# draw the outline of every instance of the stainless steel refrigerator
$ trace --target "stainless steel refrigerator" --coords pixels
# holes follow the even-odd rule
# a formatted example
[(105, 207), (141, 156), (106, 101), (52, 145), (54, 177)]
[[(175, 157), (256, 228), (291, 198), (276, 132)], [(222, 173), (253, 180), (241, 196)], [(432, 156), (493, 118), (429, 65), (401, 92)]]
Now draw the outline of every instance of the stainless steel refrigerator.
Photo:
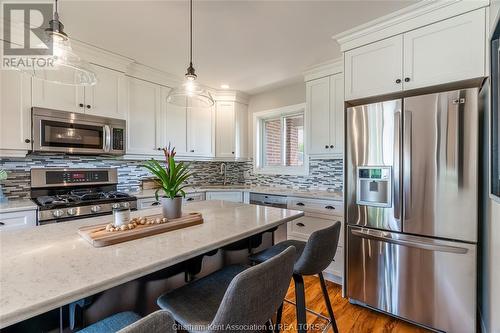
[(478, 226), (478, 135), (479, 121), (478, 98), (479, 88), (466, 89), (404, 98), (348, 108), (346, 112), (346, 157), (345, 176), (347, 236), (346, 293), (351, 302), (371, 307), (436, 330), (470, 333), (476, 331), (476, 262)]

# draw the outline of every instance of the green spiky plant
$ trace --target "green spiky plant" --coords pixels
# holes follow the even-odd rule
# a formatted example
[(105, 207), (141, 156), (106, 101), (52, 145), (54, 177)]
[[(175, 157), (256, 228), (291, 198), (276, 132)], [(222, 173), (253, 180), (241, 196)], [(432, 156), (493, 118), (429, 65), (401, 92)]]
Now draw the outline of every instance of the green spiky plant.
[(6, 180), (7, 178), (7, 172), (5, 170), (1, 169), (0, 170), (0, 181)]
[(153, 175), (157, 177), (156, 182), (160, 187), (155, 193), (156, 200), (158, 200), (158, 191), (163, 190), (165, 197), (172, 199), (180, 196), (185, 197), (186, 194), (183, 188), (187, 187), (186, 180), (193, 175), (189, 171), (188, 165), (183, 162), (175, 162), (175, 147), (171, 149), (170, 143), (167, 148), (163, 148), (163, 150), (165, 157), (166, 166), (164, 167), (157, 161), (154, 159), (147, 161), (143, 166), (149, 170)]

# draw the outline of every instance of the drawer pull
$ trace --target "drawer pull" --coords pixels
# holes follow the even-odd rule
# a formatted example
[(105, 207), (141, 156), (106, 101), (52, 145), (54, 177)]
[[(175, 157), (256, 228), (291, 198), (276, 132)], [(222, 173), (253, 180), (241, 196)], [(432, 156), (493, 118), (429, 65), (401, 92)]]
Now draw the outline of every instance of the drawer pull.
[(295, 205), (300, 206), (305, 206), (305, 204), (301, 202), (299, 202)]
[(190, 197), (185, 200), (187, 201), (192, 201), (195, 199), (191, 197)]
[(0, 226), (4, 226), (6, 224), (4, 222), (0, 222)]
[(151, 206), (156, 206), (160, 205), (160, 202), (156, 201), (152, 203)]
[(304, 227), (306, 225), (304, 223), (300, 222), (296, 223), (296, 225), (300, 227)]
[(335, 207), (334, 207), (330, 205), (324, 207), (326, 208), (324, 209), (335, 210)]

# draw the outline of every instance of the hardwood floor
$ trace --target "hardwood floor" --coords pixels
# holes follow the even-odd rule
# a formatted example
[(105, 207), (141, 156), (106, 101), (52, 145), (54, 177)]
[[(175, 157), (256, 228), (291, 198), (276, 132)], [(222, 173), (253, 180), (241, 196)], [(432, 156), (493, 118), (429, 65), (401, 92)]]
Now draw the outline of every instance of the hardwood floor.
[[(342, 298), (341, 293), (341, 286), (327, 281), (327, 286), (338, 327), (340, 333), (352, 332), (359, 333), (371, 332), (382, 333), (426, 333), (430, 331), (424, 329), (411, 324), (371, 310), (358, 306), (350, 304), (346, 298)], [(306, 294), (306, 303), (307, 307), (325, 316), (328, 316), (321, 289), (318, 277), (314, 276), (304, 278)], [(283, 314), (283, 332), (289, 333), (296, 332), (296, 321), (295, 308), (293, 305), (285, 303)], [(309, 332), (321, 332), (326, 324), (325, 320), (308, 313), (307, 318), (308, 325), (312, 325)], [(286, 298), (290, 300), (295, 300), (293, 283), (292, 282)], [(330, 327), (329, 332), (334, 332)]]

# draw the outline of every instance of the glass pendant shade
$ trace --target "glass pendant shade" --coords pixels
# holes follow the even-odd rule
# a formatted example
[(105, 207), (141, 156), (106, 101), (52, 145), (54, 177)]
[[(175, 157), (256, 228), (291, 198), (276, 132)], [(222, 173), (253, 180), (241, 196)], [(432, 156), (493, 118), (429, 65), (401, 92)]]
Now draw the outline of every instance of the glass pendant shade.
[(167, 98), (168, 103), (176, 106), (188, 108), (209, 108), (213, 106), (215, 102), (210, 93), (199, 85), (197, 83), (194, 79), (187, 78), (183, 84), (178, 87), (171, 90)]
[(23, 70), (34, 77), (43, 80), (65, 85), (86, 86), (91, 86), (97, 83), (97, 78), (95, 74), (91, 69), (89, 64), (73, 52), (70, 41), (67, 37), (53, 32), (47, 32), (47, 41), (53, 44), (53, 55), (46, 59), (54, 65), (47, 67), (38, 67), (34, 66)]

